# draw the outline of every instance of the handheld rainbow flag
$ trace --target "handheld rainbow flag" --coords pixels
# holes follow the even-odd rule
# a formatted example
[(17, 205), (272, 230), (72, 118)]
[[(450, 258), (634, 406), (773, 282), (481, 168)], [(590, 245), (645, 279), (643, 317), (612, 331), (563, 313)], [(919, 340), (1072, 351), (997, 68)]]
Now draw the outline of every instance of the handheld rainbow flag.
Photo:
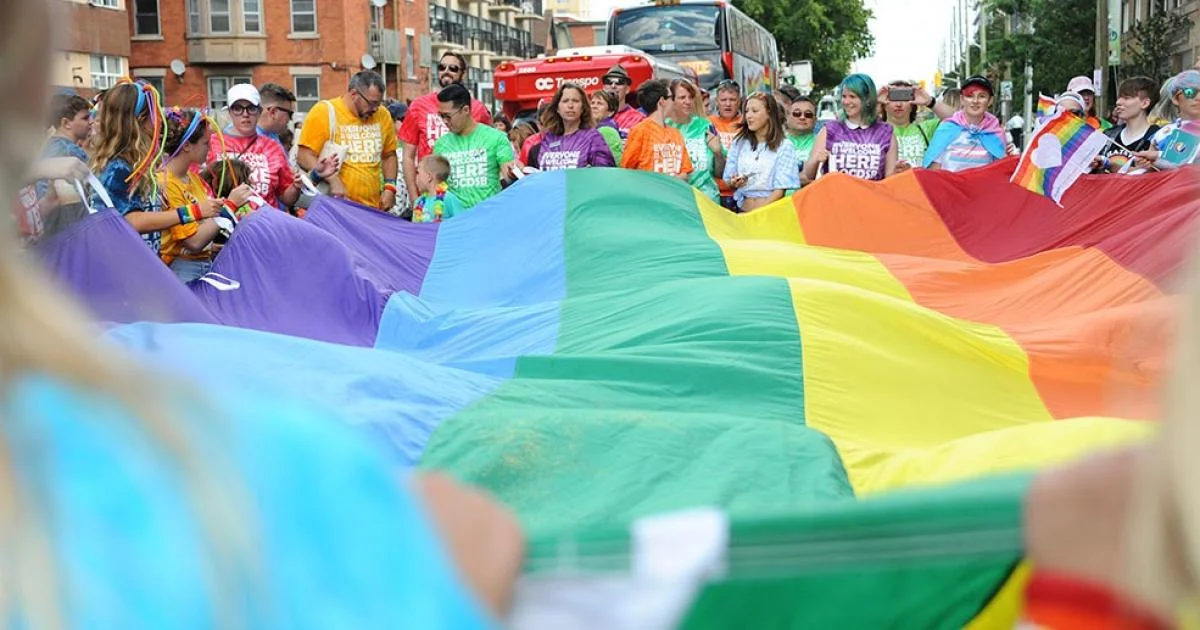
[(1010, 181), (1031, 191), (1050, 198), (1059, 205), (1065, 192), (1080, 176), (1090, 170), (1090, 164), (1108, 142), (1107, 138), (1089, 125), (1086, 120), (1070, 112), (1061, 112), (1046, 121), (1029, 143)]
[(1056, 100), (1052, 97), (1039, 93), (1037, 108), (1036, 119), (1040, 122), (1052, 116), (1056, 108)]

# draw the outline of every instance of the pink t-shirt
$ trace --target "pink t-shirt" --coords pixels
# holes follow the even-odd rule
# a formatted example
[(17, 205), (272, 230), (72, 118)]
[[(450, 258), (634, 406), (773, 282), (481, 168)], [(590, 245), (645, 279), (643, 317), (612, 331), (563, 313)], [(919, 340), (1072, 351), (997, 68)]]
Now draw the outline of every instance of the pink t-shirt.
[[(417, 149), (417, 160), (422, 159), (433, 152), (433, 148), (439, 138), (449, 132), (447, 127), (438, 114), (437, 92), (434, 92), (418, 98), (410, 105), (399, 133), (399, 140), (404, 143), (416, 145)], [(471, 115), (479, 124), (492, 125), (491, 117), (486, 107), (479, 100), (471, 99)]]
[(279, 207), (279, 195), (294, 183), (295, 176), (289, 164), (288, 158), (279, 142), (267, 137), (259, 135), (244, 137), (226, 134), (220, 137), (214, 134), (211, 139), (208, 162), (236, 159), (246, 164), (250, 171), (250, 184), (256, 193), (264, 199), (272, 206)]

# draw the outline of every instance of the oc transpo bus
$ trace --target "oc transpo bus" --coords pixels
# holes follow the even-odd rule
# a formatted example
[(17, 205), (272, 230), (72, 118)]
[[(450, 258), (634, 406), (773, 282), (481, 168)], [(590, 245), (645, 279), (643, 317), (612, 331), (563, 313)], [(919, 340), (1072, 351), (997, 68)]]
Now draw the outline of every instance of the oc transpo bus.
[(658, 0), (655, 4), (614, 9), (607, 26), (607, 44), (632, 47), (695, 72), (703, 88), (711, 90), (724, 80), (735, 80), (746, 94), (764, 86), (778, 86), (779, 58), (776, 40), (769, 31), (727, 2), (720, 0), (698, 1)]

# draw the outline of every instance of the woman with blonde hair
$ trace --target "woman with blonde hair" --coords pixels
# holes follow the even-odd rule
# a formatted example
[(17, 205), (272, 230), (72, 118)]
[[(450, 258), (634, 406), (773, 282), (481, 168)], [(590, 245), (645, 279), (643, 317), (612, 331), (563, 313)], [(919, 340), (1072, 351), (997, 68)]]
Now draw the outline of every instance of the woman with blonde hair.
[[(490, 627), (507, 608), (522, 553), (521, 536), (514, 519), (488, 499), (438, 476), (406, 483), (362, 437), (318, 411), (228, 383), (220, 399), (207, 400), (188, 386), (207, 381), (147, 370), (101, 342), (76, 305), (52, 289), (51, 281), (22, 258), (6, 230), (0, 230), (0, 372), (3, 400), (0, 410), (0, 600), (8, 625), (36, 628), (457, 628)], [(0, 195), (11, 200), (41, 141), (53, 21), (45, 0), (10, 0), (0, 4), (1, 90), (10, 97), (0, 102)]]

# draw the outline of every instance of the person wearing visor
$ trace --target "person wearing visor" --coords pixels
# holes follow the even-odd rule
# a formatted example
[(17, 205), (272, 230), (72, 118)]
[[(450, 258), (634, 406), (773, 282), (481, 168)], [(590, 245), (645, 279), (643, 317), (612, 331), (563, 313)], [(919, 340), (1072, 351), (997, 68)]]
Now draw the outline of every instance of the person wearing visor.
[(957, 172), (985, 166), (1006, 156), (1008, 145), (1005, 132), (996, 116), (988, 112), (994, 97), (994, 90), (990, 81), (982, 76), (976, 75), (967, 79), (961, 88), (962, 108), (940, 123), (924, 155), (924, 168), (941, 169)]
[(626, 70), (619, 64), (609, 69), (602, 78), (604, 89), (616, 96), (619, 104), (619, 109), (612, 117), (623, 139), (628, 138), (629, 131), (647, 117), (645, 113), (630, 106), (627, 99), (632, 86), (632, 79)]
[(1077, 76), (1070, 80), (1067, 87), (1067, 92), (1079, 94), (1083, 99), (1087, 122), (1094, 128), (1104, 130), (1111, 128), (1112, 124), (1108, 121), (1098, 117), (1095, 101), (1096, 89), (1092, 80), (1085, 76)]
[[(395, 207), (399, 164), (397, 156), (397, 140), (391, 115), (382, 105), (385, 87), (382, 77), (374, 71), (361, 71), (351, 78), (347, 92), (338, 98), (318, 103), (309, 111), (301, 132), (297, 160), (301, 168), (316, 175), (314, 182), (329, 181), (329, 195), (343, 198), (368, 207), (388, 211)], [(320, 157), (330, 157), (344, 152), (344, 158), (340, 159), (338, 172), (327, 176), (317, 171)], [(335, 145), (326, 151), (329, 142)]]

